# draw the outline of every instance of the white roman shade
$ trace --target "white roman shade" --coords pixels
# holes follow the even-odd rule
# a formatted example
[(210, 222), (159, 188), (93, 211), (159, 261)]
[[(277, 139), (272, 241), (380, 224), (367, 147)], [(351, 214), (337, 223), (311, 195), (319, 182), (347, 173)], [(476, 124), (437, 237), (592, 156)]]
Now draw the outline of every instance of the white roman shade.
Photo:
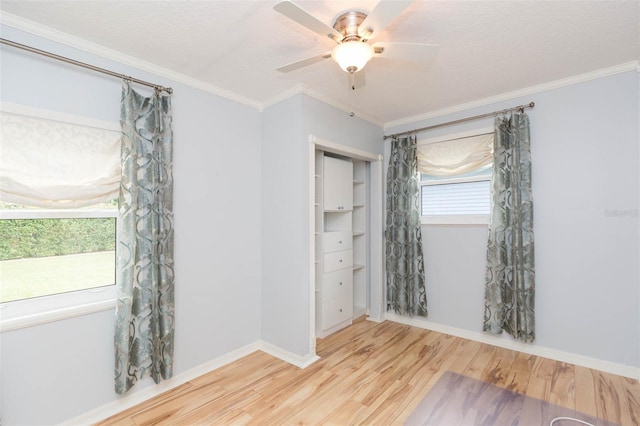
[(0, 112), (0, 201), (28, 206), (50, 208), (71, 208), (91, 205), (117, 198), (119, 189), (121, 171), (120, 160), (120, 132), (64, 122), (9, 113)]
[(418, 168), (421, 173), (433, 176), (452, 176), (464, 174), (477, 170), (492, 163), (493, 161), (492, 149), (493, 143), (493, 133), (431, 143), (420, 143), (419, 140), (417, 148)]

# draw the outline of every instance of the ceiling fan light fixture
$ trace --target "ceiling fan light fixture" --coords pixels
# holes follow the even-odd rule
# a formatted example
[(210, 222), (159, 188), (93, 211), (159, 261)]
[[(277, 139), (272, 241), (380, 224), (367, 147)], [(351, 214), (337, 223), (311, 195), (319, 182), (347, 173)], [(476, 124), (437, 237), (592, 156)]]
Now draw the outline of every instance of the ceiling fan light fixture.
[(332, 57), (345, 72), (353, 73), (361, 70), (373, 56), (374, 50), (372, 46), (364, 42), (353, 40), (351, 41), (347, 41), (337, 45), (332, 51)]

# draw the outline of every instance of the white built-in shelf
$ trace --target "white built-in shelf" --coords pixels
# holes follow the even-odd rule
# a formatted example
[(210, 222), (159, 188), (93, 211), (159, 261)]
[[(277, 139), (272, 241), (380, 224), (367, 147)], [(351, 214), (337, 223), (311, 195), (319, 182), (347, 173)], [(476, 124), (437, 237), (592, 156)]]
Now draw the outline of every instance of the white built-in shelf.
[(354, 180), (353, 183), (355, 185), (364, 184), (365, 182), (361, 180)]
[(353, 233), (353, 237), (356, 237), (361, 236), (366, 234), (364, 232), (360, 232), (356, 231), (354, 232)]
[(355, 208), (362, 208), (365, 206), (362, 204), (356, 204), (352, 206)]
[(320, 178), (321, 176), (317, 174), (315, 174), (314, 177), (316, 178)]
[(365, 265), (359, 264), (354, 264), (353, 267), (354, 272), (356, 270), (358, 270), (364, 268)]

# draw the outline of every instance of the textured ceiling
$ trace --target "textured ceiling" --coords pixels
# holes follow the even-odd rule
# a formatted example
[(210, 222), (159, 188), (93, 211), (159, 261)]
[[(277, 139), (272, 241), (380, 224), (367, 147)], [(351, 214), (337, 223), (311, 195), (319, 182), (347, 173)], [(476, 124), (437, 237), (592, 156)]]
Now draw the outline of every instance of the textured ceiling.
[[(347, 75), (330, 59), (287, 74), (276, 72), (276, 67), (330, 50), (335, 43), (291, 21), (272, 9), (276, 1), (23, 1), (1, 0), (0, 10), (152, 63), (266, 105), (301, 83), (335, 102), (350, 106), (382, 124), (572, 76), (638, 60), (640, 49), (640, 1), (414, 1), (375, 41), (390, 41), (432, 43), (440, 46), (436, 60), (427, 66), (375, 58), (366, 67), (366, 86), (351, 94), (347, 85)], [(338, 14), (347, 9), (372, 10), (377, 0), (306, 1), (298, 0), (297, 4), (330, 25)]]

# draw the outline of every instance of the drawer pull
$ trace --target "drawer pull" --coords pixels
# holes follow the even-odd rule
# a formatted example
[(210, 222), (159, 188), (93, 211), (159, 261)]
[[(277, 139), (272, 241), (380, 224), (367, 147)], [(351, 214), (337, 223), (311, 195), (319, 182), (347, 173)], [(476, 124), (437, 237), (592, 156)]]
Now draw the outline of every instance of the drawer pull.
[(344, 284), (341, 282), (339, 282), (339, 285), (341, 286)]
[(342, 244), (342, 243), (341, 239), (339, 242), (338, 240), (338, 244)]
[(339, 312), (343, 312), (343, 310), (341, 309), (339, 309)]
[(341, 259), (339, 259), (339, 263), (342, 263), (344, 261)]

